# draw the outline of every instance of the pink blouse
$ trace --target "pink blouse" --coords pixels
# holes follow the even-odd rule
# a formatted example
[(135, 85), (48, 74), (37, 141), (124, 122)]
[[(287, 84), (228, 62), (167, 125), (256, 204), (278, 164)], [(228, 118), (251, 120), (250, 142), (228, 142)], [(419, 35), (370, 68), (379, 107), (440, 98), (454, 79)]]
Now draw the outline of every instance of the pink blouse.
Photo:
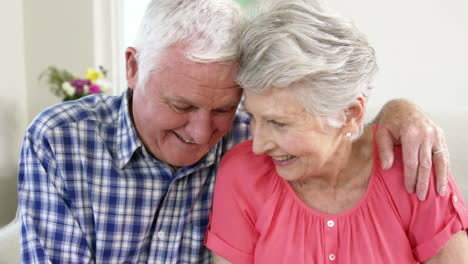
[(468, 211), (453, 178), (450, 176), (447, 195), (441, 197), (436, 194), (435, 185), (432, 179), (426, 201), (420, 202), (415, 194), (408, 194), (404, 186), (403, 167), (400, 148), (396, 146), (394, 167), (386, 171), (381, 170), (378, 153), (375, 149), (373, 169), (367, 190), (360, 202), (351, 209), (343, 213), (332, 215), (321, 213), (312, 209), (299, 199), (287, 182), (278, 176), (271, 158), (265, 155), (256, 155), (251, 152), (252, 141), (247, 141), (231, 149), (223, 159), (218, 172), (211, 218), (205, 241), (206, 247), (233, 263), (292, 263), (296, 264), (305, 263), (353, 263), (371, 263), (400, 264), (424, 261), (433, 256), (441, 249), (454, 233), (468, 229)]

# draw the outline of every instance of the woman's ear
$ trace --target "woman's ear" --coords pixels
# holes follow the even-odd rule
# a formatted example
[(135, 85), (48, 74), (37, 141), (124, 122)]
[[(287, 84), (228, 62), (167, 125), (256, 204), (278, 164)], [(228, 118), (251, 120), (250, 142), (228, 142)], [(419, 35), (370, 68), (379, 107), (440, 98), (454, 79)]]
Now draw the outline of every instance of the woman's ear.
[(365, 111), (366, 103), (365, 99), (363, 96), (359, 96), (353, 104), (351, 105), (345, 110), (346, 122), (347, 125), (355, 126), (359, 127), (364, 120)]
[(128, 47), (126, 50), (125, 54), (126, 64), (126, 74), (127, 84), (130, 89), (134, 89), (136, 86), (138, 79), (138, 64), (136, 58), (137, 51), (136, 49), (132, 47)]

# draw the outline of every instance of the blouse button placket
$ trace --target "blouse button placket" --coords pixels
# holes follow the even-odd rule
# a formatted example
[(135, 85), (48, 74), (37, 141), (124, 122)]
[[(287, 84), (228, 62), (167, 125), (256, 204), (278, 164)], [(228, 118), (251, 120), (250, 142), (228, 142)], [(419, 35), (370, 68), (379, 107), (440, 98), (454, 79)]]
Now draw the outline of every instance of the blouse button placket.
[(325, 227), (325, 241), (326, 263), (336, 263), (337, 254), (338, 246), (338, 223), (336, 219), (329, 219), (324, 222)]

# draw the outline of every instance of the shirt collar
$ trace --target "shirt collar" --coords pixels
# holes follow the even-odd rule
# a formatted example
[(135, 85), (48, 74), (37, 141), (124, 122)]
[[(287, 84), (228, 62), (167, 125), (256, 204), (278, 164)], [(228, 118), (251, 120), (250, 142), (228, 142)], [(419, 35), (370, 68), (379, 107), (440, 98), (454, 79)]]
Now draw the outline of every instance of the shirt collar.
[(130, 114), (128, 99), (128, 93), (124, 92), (122, 96), (122, 102), (119, 111), (119, 115), (117, 131), (118, 149), (117, 151), (118, 163), (119, 168), (121, 169), (126, 166), (132, 157), (135, 151), (142, 146), (142, 144), (138, 137), (137, 133), (132, 121)]
[(217, 153), (221, 151), (220, 143), (221, 144), (223, 143), (220, 141), (214, 146), (213, 146), (207, 154), (193, 165), (180, 168), (177, 172), (177, 178), (180, 178), (189, 175), (194, 172), (201, 169), (208, 167), (214, 164), (216, 160), (216, 157), (221, 155), (221, 153)]

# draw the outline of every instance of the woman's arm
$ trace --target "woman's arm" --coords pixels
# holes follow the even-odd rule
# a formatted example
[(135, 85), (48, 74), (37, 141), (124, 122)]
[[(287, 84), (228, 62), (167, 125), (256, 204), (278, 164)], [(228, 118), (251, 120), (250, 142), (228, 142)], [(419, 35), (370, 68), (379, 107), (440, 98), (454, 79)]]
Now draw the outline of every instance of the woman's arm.
[(212, 251), (213, 259), (213, 264), (230, 264), (232, 263), (222, 257), (213, 252)]
[[(443, 264), (447, 263), (468, 264), (468, 237), (466, 232), (462, 230), (453, 235), (447, 243), (444, 248), (441, 249), (437, 254), (426, 261), (422, 262), (425, 264)], [(218, 263), (224, 263), (223, 261)]]

